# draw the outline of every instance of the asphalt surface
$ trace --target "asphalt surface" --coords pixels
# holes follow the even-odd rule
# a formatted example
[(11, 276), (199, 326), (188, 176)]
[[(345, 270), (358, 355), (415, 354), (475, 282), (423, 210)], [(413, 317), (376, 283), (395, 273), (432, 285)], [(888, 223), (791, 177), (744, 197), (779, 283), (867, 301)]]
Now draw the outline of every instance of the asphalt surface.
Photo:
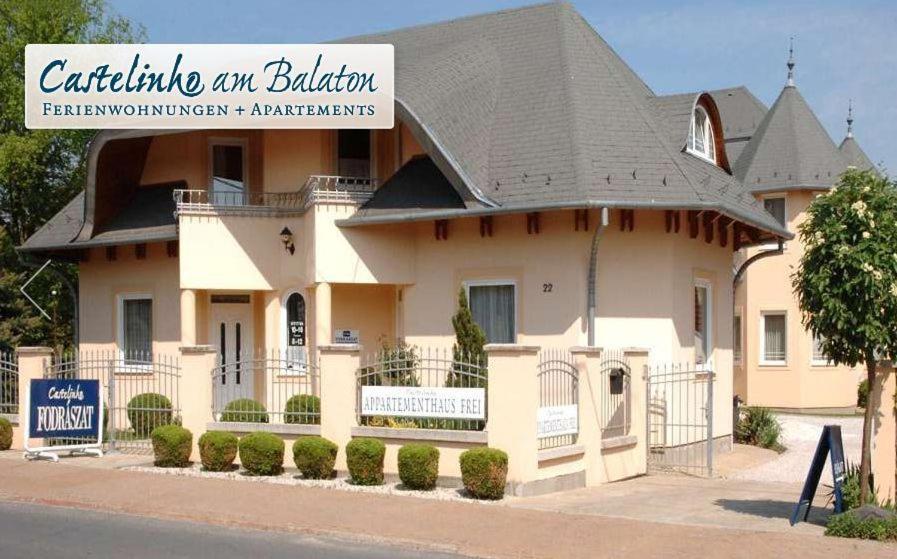
[(187, 521), (174, 522), (134, 516), (38, 505), (0, 502), (0, 539), (3, 559), (44, 557), (63, 558), (96, 558), (117, 557), (133, 559), (179, 558), (252, 559), (276, 557), (327, 559), (460, 559), (460, 556), (343, 541), (337, 539), (213, 526)]

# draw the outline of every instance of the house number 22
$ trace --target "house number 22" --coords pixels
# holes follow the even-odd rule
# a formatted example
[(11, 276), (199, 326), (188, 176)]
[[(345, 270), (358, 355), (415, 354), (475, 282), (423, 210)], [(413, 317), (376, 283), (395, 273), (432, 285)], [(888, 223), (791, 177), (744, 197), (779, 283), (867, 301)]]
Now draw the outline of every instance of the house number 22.
[(543, 288), (543, 293), (551, 293), (553, 290), (553, 284), (551, 283), (543, 283), (542, 290)]

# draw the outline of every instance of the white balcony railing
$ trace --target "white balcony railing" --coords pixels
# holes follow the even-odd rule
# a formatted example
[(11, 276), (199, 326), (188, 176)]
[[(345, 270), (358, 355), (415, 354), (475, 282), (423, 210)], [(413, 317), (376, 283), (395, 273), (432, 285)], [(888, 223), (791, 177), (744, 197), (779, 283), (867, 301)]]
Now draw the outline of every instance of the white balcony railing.
[(315, 203), (348, 203), (360, 205), (369, 200), (376, 189), (376, 179), (357, 177), (311, 175), (301, 189), (291, 192), (218, 192), (207, 190), (178, 189), (174, 191), (174, 198), (178, 212), (219, 213), (255, 213), (259, 212), (302, 213)]

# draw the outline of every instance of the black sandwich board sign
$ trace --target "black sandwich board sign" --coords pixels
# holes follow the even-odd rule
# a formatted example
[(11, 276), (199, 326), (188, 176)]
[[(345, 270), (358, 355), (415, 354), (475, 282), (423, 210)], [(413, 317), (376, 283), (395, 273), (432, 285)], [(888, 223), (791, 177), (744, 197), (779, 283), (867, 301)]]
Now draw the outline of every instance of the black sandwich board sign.
[(842, 490), (842, 485), (846, 475), (846, 471), (840, 425), (826, 425), (823, 429), (818, 445), (798, 503), (795, 508), (790, 520), (791, 525), (807, 520), (815, 493), (828, 456), (830, 456), (832, 468), (834, 500), (834, 513), (843, 513)]

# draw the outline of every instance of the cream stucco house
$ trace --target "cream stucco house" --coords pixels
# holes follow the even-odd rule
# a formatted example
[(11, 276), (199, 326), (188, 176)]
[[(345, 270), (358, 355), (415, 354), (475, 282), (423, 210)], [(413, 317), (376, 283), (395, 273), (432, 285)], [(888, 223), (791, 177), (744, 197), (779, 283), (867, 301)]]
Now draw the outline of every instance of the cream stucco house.
[[(707, 92), (665, 97), (656, 95), (568, 4), (548, 4), (351, 39), (344, 42), (395, 44), (396, 126), (391, 130), (287, 130), (101, 131), (91, 143), (86, 189), (19, 249), (79, 265), (79, 348), (117, 351), (124, 355), (176, 352), (181, 345), (212, 344), (228, 362), (256, 350), (287, 350), (299, 361), (318, 345), (355, 341), (370, 349), (400, 341), (419, 346), (451, 346), (458, 288), (466, 288), (474, 315), (491, 343), (648, 348), (652, 363), (689, 362), (714, 366), (717, 402), (729, 402), (733, 393), (733, 254), (744, 248), (791, 239), (792, 224), (777, 221), (738, 179), (731, 150), (727, 153), (728, 123), (715, 94)], [(731, 412), (719, 405), (714, 433), (731, 434)], [(739, 306), (745, 318), (757, 308), (749, 296)], [(259, 387), (245, 386), (246, 398)]]
[[(796, 237), (780, 248), (776, 243), (746, 248), (736, 257), (736, 267), (750, 261), (736, 280), (734, 327), (735, 351), (735, 392), (748, 404), (797, 411), (855, 411), (856, 389), (862, 373), (845, 366), (836, 366), (825, 358), (811, 333), (803, 327), (799, 308), (792, 289), (791, 276), (799, 263), (804, 248)], [(868, 169), (874, 166), (853, 138), (852, 117), (849, 113), (847, 136), (839, 148), (834, 143), (800, 93), (793, 79), (794, 61), (790, 58), (787, 83), (769, 111), (746, 90), (713, 92), (725, 121), (741, 128), (727, 133), (727, 146), (735, 175), (749, 192), (753, 193), (784, 228), (795, 235), (813, 198), (831, 188), (848, 165)]]

